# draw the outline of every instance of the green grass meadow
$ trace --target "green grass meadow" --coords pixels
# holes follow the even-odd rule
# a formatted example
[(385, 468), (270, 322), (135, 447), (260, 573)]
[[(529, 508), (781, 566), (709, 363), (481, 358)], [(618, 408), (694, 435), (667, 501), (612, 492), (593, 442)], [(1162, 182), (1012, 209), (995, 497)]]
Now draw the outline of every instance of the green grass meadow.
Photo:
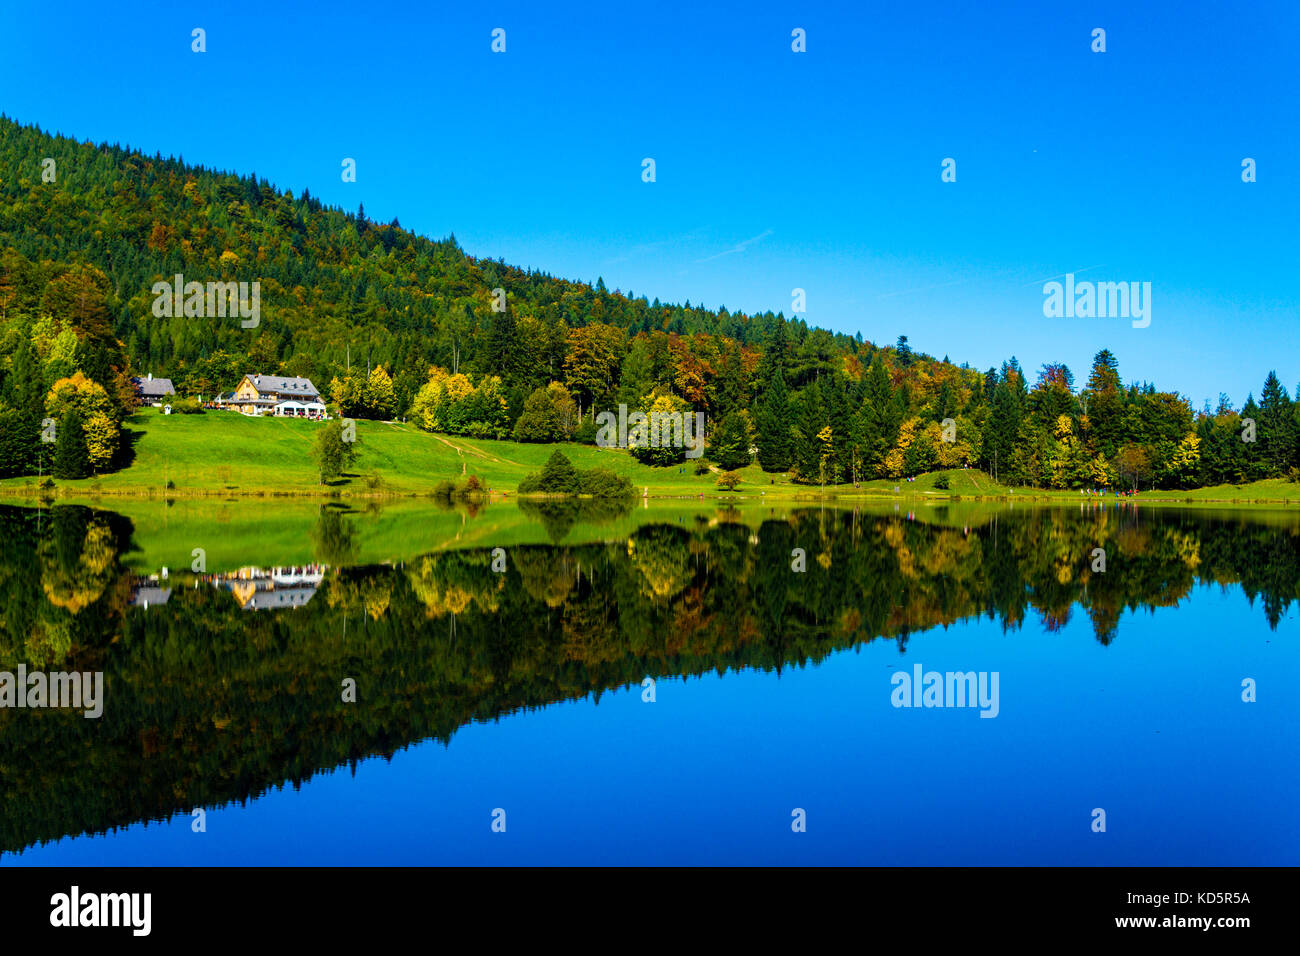
[[(898, 480), (878, 480), (824, 487), (796, 484), (784, 475), (763, 473), (756, 464), (740, 470), (742, 484), (732, 493), (717, 488), (718, 469), (695, 475), (698, 459), (664, 469), (642, 465), (624, 450), (582, 444), (543, 445), (429, 434), (407, 424), (357, 420), (358, 460), (344, 477), (322, 486), (311, 455), (312, 443), (323, 423), (272, 417), (252, 418), (230, 412), (166, 416), (154, 408), (134, 415), (127, 423), (134, 459), (120, 471), (80, 480), (55, 482), (54, 497), (86, 499), (121, 496), (184, 499), (194, 497), (392, 497), (429, 495), (439, 482), (474, 475), (495, 494), (513, 495), (521, 478), (539, 468), (557, 447), (579, 468), (605, 467), (629, 478), (639, 495), (661, 498), (716, 498), (726, 500), (818, 500), (831, 494), (837, 498), (978, 498), (1037, 501), (1080, 501), (1079, 491), (1007, 488), (977, 469), (957, 469)], [(1248, 484), (1181, 491), (1144, 491), (1138, 497), (1149, 502), (1293, 505), (1300, 502), (1300, 484), (1277, 479)], [(0, 480), (0, 495), (32, 498), (39, 494), (35, 477)], [(934, 489), (940, 474), (948, 475), (949, 490)]]

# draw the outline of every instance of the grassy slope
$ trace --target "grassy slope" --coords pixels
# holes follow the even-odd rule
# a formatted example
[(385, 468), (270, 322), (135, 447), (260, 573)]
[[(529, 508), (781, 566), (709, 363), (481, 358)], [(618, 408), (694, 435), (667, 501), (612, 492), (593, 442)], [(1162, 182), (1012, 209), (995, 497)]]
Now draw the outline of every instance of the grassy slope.
[[(683, 467), (653, 468), (639, 464), (624, 451), (571, 443), (555, 446), (432, 435), (408, 425), (358, 421), (359, 457), (349, 475), (327, 488), (321, 487), (309, 452), (319, 423), (266, 417), (255, 419), (229, 412), (164, 416), (152, 409), (133, 416), (127, 426), (134, 436), (135, 461), (121, 471), (91, 479), (57, 482), (59, 495), (79, 498), (116, 495), (196, 496), (305, 495), (339, 494), (344, 496), (425, 495), (440, 481), (474, 473), (493, 490), (513, 493), (520, 479), (539, 468), (557, 446), (580, 468), (605, 467), (629, 477), (639, 491), (648, 488), (651, 496), (712, 497), (724, 495), (715, 485), (716, 473), (696, 476), (692, 460)], [(914, 482), (877, 480), (825, 489), (843, 497), (948, 496), (1080, 501), (1078, 491), (1008, 490), (979, 470), (949, 470), (950, 491), (934, 491), (937, 473), (920, 476)], [(1300, 485), (1279, 479), (1241, 485), (1181, 491), (1142, 492), (1144, 501), (1239, 503), (1300, 503)], [(794, 484), (784, 475), (768, 475), (753, 464), (740, 472), (744, 480), (734, 498), (819, 498), (822, 488)], [(0, 480), (0, 494), (21, 496), (35, 494), (34, 478)]]

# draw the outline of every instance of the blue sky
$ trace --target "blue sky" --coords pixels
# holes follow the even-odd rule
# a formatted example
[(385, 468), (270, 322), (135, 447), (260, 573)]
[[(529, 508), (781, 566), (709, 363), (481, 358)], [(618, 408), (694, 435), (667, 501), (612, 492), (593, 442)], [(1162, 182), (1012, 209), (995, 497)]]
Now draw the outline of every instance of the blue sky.
[[(806, 289), (808, 322), (887, 343), (906, 333), (915, 348), (985, 368), (1015, 354), (1028, 369), (1061, 359), (1082, 379), (1097, 348), (1114, 350), (1123, 376), (1182, 391), (1197, 405), (1225, 390), (1238, 406), (1274, 367), (1292, 392), (1300, 378), (1296, 277), (1300, 276), (1298, 4), (1268, 1), (1239, 8), (1208, 3), (954, 4), (618, 4), (260, 3), (99, 4), (73, 1), (57, 9), (18, 3), (0, 10), (0, 108), (14, 119), (97, 142), (107, 140), (259, 176), (300, 191), (439, 237), (453, 231), (469, 252), (666, 300), (790, 314), (792, 288)], [(1125, 319), (1044, 318), (1042, 282), (1071, 270), (1082, 280), (1152, 282), (1152, 325), (1134, 330)], [(341, 182), (342, 158), (357, 159), (358, 182)], [(207, 53), (191, 53), (192, 28), (207, 30)], [(506, 54), (490, 52), (492, 28), (506, 29)], [(1242, 158), (1257, 160), (1258, 182), (1241, 182)], [(807, 53), (790, 51), (793, 28), (807, 30)], [(940, 162), (956, 159), (957, 182), (940, 182)], [(642, 158), (656, 159), (657, 182), (641, 182)], [(1106, 53), (1090, 51), (1095, 27), (1106, 29)]]

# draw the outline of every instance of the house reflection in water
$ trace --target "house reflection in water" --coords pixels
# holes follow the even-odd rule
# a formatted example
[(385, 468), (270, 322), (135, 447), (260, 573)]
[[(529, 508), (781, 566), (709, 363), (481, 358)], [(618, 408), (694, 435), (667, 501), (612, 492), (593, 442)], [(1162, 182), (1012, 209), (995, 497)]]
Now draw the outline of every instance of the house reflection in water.
[(160, 587), (158, 583), (160, 578), (156, 575), (150, 577), (136, 579), (132, 589), (130, 606), (135, 607), (149, 608), (151, 606), (166, 604), (171, 597), (171, 588)]
[(326, 565), (307, 565), (303, 566), (263, 568), (242, 568), (237, 572), (215, 576), (213, 583), (218, 587), (230, 590), (243, 610), (260, 610), (301, 607), (311, 600), (324, 577)]

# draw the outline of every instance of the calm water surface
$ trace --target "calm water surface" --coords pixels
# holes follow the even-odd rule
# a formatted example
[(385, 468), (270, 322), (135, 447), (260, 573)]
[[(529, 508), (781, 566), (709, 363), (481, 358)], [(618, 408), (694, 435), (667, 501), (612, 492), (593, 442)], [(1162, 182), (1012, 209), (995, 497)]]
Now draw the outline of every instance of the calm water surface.
[[(1300, 859), (1300, 653), (1300, 517), (1294, 512), (1202, 512), (1090, 506), (1056, 509), (929, 507), (722, 509), (705, 504), (597, 508), (493, 506), (478, 514), (411, 513), (395, 518), (309, 506), (222, 534), (202, 572), (187, 570), (191, 547), (214, 536), (211, 514), (121, 515), (88, 507), (0, 508), (0, 669), (103, 671), (107, 690), (101, 719), (66, 710), (0, 709), (0, 864), (862, 863), (881, 864), (1295, 865)], [(919, 672), (997, 674), (996, 717), (976, 706), (899, 707), (894, 675)], [(448, 528), (428, 554), (421, 531)], [(344, 679), (356, 681), (356, 703), (342, 701)], [(1105, 810), (1106, 832), (1093, 832), (1094, 810)], [(205, 810), (205, 832), (193, 832), (194, 809)], [(492, 831), (495, 810), (504, 810), (505, 833)]]

